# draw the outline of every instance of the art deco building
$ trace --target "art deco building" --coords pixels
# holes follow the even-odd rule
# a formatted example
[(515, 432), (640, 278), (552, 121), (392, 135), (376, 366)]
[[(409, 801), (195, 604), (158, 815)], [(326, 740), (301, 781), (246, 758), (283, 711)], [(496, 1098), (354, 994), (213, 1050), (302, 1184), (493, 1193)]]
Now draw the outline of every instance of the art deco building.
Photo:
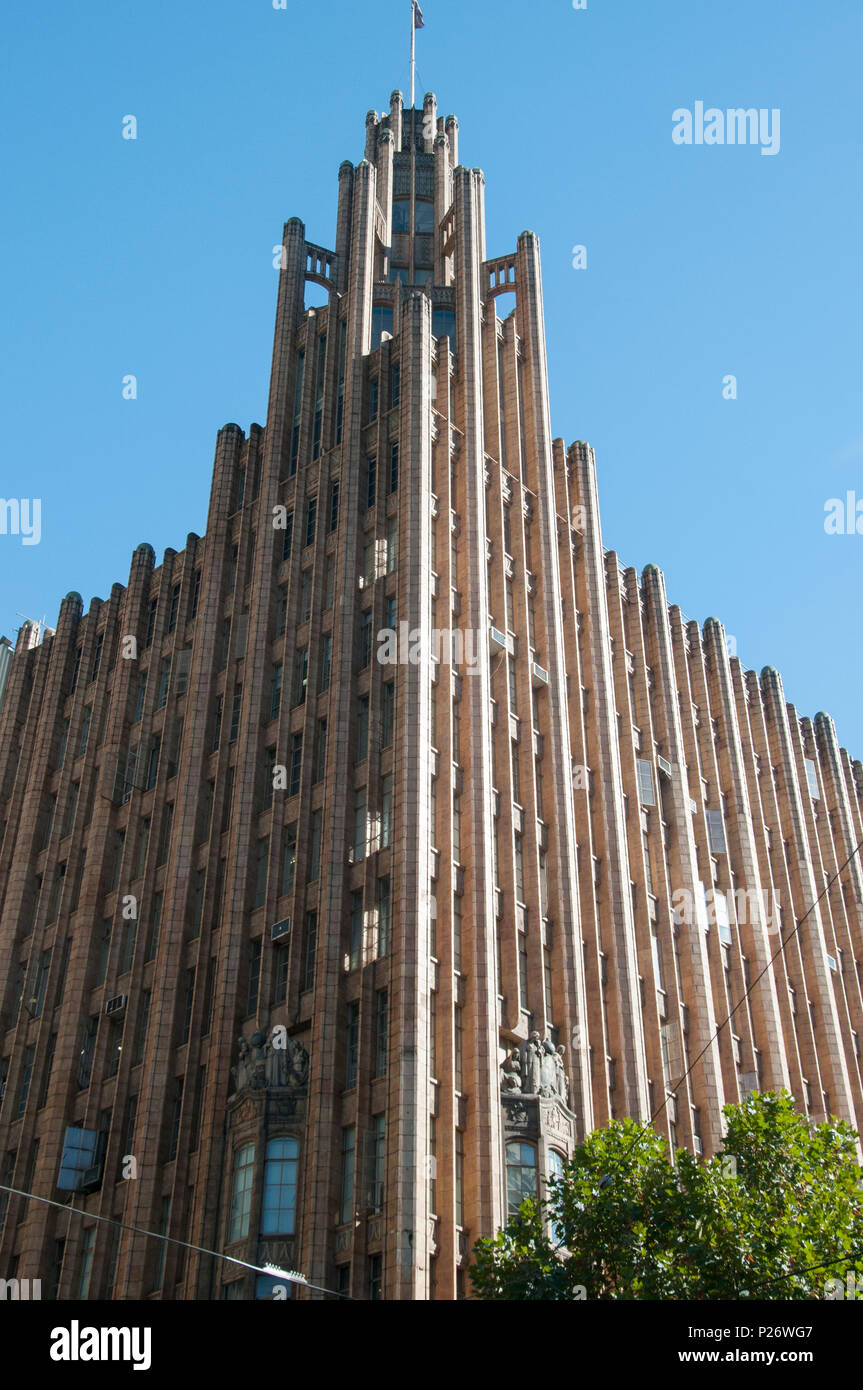
[(672, 1142), (711, 1154), (721, 1145), (721, 1107), (753, 1090), (788, 1086), (809, 1115), (863, 1121), (860, 1062), (863, 880), (853, 849), (863, 836), (863, 767), (840, 748), (830, 717), (798, 718), (775, 670), (745, 671), (713, 618), (700, 627), (668, 601), (660, 569), (629, 570), (602, 543), (593, 450), (551, 436), (539, 240), (525, 231), (514, 248), (486, 247), (483, 173), (460, 164), (456, 118), (439, 119), (433, 95), (411, 111), (394, 92), (387, 115), (368, 114), (364, 159), (340, 166), (334, 247), (310, 244), (299, 219), (285, 224), (266, 427), (225, 425), (218, 434), (206, 534), (157, 559), (147, 543), (134, 550), (128, 582), (88, 605), (67, 594), (54, 635), (19, 632), (0, 723), (1, 1182), (76, 1206), (76, 1214), (0, 1192), (0, 1274), (43, 1280), (44, 1295), (73, 1298), (254, 1299), (273, 1288), (241, 1267), (92, 1220), (98, 1214), (238, 1257), (300, 1271), (313, 1283), (363, 1299), (451, 1299), (467, 1294), (471, 1244), (500, 1226), (523, 1191), (538, 1190), (585, 1133), (617, 1116), (651, 1117)]

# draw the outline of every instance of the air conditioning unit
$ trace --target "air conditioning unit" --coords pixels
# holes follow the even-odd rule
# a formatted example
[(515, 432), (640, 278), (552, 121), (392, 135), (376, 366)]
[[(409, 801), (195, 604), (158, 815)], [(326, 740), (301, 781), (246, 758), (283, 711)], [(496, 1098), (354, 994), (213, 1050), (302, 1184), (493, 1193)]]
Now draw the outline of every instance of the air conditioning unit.
[(547, 670), (534, 662), (532, 665), (532, 684), (535, 688), (540, 686), (549, 684), (549, 675)]
[(289, 934), (291, 929), (291, 918), (287, 917), (275, 923), (271, 928), (271, 940), (276, 941), (286, 938)]
[(509, 647), (507, 635), (500, 630), (492, 626), (490, 629), (490, 640), (492, 645), (501, 651), (508, 651)]
[(657, 764), (660, 770), (666, 777), (671, 778), (672, 772), (672, 766), (670, 762), (661, 756), (657, 756)]
[(838, 972), (838, 966), (835, 958), (828, 953), (826, 957), (829, 968), (834, 972)]
[(363, 574), (358, 577), (358, 588), (361, 590), (365, 589), (366, 585), (366, 578)]
[(127, 1003), (127, 994), (123, 994), (113, 997), (106, 1002), (105, 1007), (105, 1015), (114, 1016), (121, 1014), (125, 1010)]
[(702, 1139), (697, 1135), (693, 1135), (693, 1151), (695, 1155), (699, 1156), (703, 1154), (703, 1146)]

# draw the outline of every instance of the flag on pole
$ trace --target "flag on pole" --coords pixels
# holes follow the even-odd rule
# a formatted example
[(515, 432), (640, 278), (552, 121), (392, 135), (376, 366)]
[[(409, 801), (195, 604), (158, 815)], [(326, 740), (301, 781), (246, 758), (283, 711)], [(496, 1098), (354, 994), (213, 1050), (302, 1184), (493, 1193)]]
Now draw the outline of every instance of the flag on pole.
[(424, 28), (424, 20), (422, 11), (418, 0), (413, 0), (413, 23), (414, 29), (420, 29)]

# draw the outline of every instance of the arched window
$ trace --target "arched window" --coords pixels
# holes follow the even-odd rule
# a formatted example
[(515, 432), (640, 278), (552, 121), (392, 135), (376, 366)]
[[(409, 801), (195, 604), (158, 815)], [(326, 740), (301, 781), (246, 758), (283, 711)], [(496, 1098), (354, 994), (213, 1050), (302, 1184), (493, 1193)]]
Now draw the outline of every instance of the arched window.
[(235, 1153), (229, 1239), (231, 1242), (246, 1238), (248, 1234), (255, 1161), (255, 1145), (251, 1143), (243, 1146)]
[[(551, 1149), (548, 1155), (548, 1177), (558, 1179), (563, 1178), (565, 1158), (559, 1152)], [(558, 1223), (553, 1221), (551, 1225), (552, 1238), (558, 1243), (563, 1242), (563, 1229)], [(548, 1196), (551, 1201), (553, 1191), (549, 1189)]]
[(507, 1189), (508, 1213), (512, 1215), (517, 1213), (522, 1202), (528, 1197), (537, 1195), (537, 1168), (536, 1151), (533, 1145), (513, 1140), (506, 1147)]
[(408, 232), (410, 228), (410, 199), (405, 197), (393, 199), (392, 226), (393, 232)]
[(298, 1140), (291, 1138), (276, 1138), (267, 1142), (264, 1175), (264, 1187), (261, 1235), (282, 1234), (293, 1234), (295, 1227), (298, 1152)]

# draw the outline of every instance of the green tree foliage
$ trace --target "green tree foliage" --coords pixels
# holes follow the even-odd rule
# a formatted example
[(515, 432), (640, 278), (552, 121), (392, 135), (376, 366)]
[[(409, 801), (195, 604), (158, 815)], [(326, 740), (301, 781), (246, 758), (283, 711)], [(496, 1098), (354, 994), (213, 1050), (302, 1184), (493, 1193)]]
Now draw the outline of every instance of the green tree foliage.
[(863, 1298), (863, 1201), (856, 1132), (838, 1119), (812, 1128), (787, 1093), (766, 1093), (725, 1108), (727, 1132), (723, 1153), (705, 1161), (679, 1149), (672, 1166), (664, 1138), (628, 1119), (589, 1134), (559, 1179), (550, 1178), (548, 1203), (527, 1200), (502, 1232), (476, 1244), (472, 1279), (478, 1298), (529, 1300), (616, 1299), (807, 1299), (838, 1296), (829, 1281), (855, 1274), (858, 1298)]

